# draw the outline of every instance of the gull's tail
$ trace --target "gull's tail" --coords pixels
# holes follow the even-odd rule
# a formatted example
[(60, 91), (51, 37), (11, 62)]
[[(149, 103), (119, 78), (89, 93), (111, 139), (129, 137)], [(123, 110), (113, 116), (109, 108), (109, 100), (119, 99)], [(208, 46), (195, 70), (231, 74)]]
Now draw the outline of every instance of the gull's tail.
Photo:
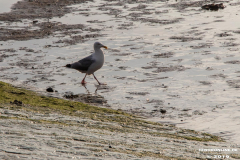
[(66, 66), (63, 67), (71, 68), (71, 64), (67, 64)]

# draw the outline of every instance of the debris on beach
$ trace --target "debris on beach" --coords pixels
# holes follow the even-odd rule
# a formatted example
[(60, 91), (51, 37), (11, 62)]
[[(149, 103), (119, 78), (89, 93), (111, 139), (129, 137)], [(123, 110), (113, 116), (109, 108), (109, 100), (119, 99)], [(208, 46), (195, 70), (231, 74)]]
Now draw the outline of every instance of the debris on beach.
[(213, 4), (208, 4), (201, 7), (203, 9), (208, 10), (212, 10), (217, 11), (219, 9), (224, 9), (225, 7), (223, 4), (223, 3), (216, 4), (212, 3)]
[(54, 92), (53, 88), (50, 87), (45, 90), (48, 92)]

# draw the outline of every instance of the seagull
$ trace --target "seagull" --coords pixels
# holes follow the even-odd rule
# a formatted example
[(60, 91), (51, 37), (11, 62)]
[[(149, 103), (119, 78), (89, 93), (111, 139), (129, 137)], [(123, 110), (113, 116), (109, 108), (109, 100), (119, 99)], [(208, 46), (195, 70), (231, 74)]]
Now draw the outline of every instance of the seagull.
[(86, 73), (84, 77), (81, 82), (83, 85), (87, 83), (86, 82), (85, 79), (87, 75), (91, 75), (92, 74), (100, 86), (101, 84), (95, 76), (94, 73), (96, 71), (102, 67), (104, 63), (104, 54), (101, 48), (103, 47), (103, 48), (107, 49), (107, 46), (104, 45), (99, 42), (95, 42), (93, 47), (95, 52), (91, 55), (82, 59), (77, 62), (70, 64), (68, 64), (64, 67), (75, 69), (81, 72), (82, 73)]

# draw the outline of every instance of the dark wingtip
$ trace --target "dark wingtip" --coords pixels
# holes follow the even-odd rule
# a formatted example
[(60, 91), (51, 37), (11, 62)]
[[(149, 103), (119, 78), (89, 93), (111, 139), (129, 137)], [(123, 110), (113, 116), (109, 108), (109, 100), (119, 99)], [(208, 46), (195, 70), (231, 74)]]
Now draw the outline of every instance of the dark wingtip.
[(68, 64), (64, 67), (71, 68), (71, 64)]

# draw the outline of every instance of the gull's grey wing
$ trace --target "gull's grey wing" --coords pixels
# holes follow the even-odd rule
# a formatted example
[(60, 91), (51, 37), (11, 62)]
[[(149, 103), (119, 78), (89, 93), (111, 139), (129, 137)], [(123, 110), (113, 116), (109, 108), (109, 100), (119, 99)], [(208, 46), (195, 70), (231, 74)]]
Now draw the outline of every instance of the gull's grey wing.
[(78, 70), (82, 72), (86, 72), (88, 69), (95, 61), (92, 57), (92, 55), (89, 56), (84, 58), (80, 60), (79, 61), (72, 64), (71, 63), (71, 68)]

